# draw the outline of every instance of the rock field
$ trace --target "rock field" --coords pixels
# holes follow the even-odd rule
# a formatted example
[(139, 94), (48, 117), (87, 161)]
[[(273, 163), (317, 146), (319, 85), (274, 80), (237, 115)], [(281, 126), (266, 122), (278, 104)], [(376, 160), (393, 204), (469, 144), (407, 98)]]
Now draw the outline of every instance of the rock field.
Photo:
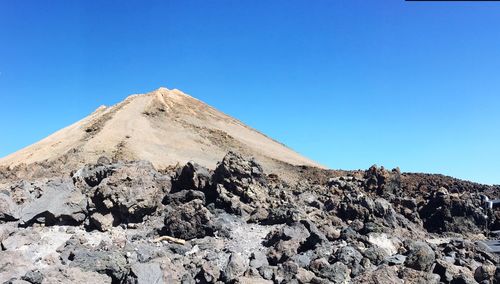
[(157, 170), (147, 161), (112, 162), (105, 158), (74, 171), (69, 175), (19, 179), (4, 169), (0, 176), (4, 177), (0, 187), (0, 283), (266, 283), (500, 283), (500, 255), (492, 253), (479, 244), (481, 240), (497, 238), (494, 231), (500, 229), (500, 212), (483, 208), (480, 194), (500, 198), (500, 187), (485, 186), (438, 175), (409, 174), (374, 166), (365, 171), (332, 171), (301, 166), (292, 167), (298, 182), (291, 184), (275, 174), (267, 174), (257, 160), (230, 151), (213, 171), (192, 162), (176, 168)]

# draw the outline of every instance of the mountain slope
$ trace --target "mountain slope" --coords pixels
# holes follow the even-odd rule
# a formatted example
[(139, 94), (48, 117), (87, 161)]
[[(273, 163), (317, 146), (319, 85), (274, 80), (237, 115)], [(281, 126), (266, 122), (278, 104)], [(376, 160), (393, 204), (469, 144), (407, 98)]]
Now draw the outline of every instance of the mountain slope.
[(61, 167), (73, 169), (83, 164), (95, 162), (99, 157), (104, 156), (114, 160), (147, 160), (152, 162), (157, 168), (161, 168), (185, 163), (190, 160), (195, 160), (205, 167), (214, 168), (217, 162), (230, 150), (253, 156), (262, 161), (266, 169), (272, 171), (284, 163), (294, 165), (321, 166), (233, 118), (178, 90), (170, 90), (161, 88), (150, 93), (142, 95), (132, 95), (122, 102), (110, 107), (102, 106), (89, 116), (59, 131), (32, 145), (1, 159), (0, 165), (11, 167), (22, 164), (44, 163), (57, 164)]

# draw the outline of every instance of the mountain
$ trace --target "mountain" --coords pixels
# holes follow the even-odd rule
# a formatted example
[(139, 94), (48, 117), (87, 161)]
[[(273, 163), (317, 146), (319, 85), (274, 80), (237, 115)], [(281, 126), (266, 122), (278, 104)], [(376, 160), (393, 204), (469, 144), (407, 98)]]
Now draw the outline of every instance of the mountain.
[(196, 160), (200, 165), (213, 169), (228, 151), (234, 151), (257, 158), (269, 172), (285, 165), (304, 165), (322, 167), (315, 162), (304, 157), (278, 142), (251, 128), (239, 121), (176, 89), (160, 88), (150, 93), (130, 96), (123, 101), (111, 107), (102, 106), (87, 117), (59, 131), (32, 145), (1, 159), (0, 166), (12, 167), (22, 165), (42, 164), (65, 169), (73, 169), (87, 163), (93, 163), (103, 156), (111, 160), (146, 160), (152, 162), (156, 169), (185, 164), (188, 160)]

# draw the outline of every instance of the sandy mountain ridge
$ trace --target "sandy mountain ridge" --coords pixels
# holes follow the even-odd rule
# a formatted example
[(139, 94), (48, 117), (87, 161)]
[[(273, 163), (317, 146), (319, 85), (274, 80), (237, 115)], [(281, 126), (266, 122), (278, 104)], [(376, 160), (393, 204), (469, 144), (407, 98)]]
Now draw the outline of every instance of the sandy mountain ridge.
[(100, 157), (104, 156), (113, 160), (146, 160), (152, 162), (157, 169), (178, 165), (182, 165), (191, 160), (196, 160), (200, 165), (213, 169), (226, 153), (231, 150), (257, 158), (267, 171), (274, 172), (287, 165), (302, 165), (322, 167), (315, 162), (298, 154), (284, 145), (247, 126), (241, 122), (188, 95), (176, 89), (160, 88), (147, 94), (131, 95), (123, 101), (111, 107), (102, 106), (87, 117), (61, 130), (34, 144), (1, 159), (0, 166), (13, 167), (24, 165), (47, 165), (57, 170), (74, 169), (88, 163), (93, 163)]

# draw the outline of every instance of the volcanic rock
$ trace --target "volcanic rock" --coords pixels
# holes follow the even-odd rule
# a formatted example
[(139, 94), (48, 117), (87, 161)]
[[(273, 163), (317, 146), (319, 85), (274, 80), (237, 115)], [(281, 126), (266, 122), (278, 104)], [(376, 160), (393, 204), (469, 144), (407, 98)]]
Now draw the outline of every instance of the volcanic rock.
[(212, 214), (203, 205), (203, 201), (196, 199), (187, 203), (173, 207), (168, 206), (166, 210), (165, 225), (164, 230), (165, 234), (183, 239), (202, 238), (213, 233)]
[(430, 246), (422, 242), (411, 242), (408, 249), (409, 252), (405, 261), (405, 265), (411, 268), (418, 270), (425, 271), (430, 271), (431, 267), (435, 260), (435, 253)]
[(85, 196), (73, 186), (70, 180), (66, 179), (49, 180), (46, 185), (40, 188), (39, 197), (23, 205), (20, 214), (20, 220), (22, 225), (26, 226), (35, 223), (41, 223), (47, 225), (54, 225), (81, 224), (85, 219), (87, 212), (87, 201)]
[(114, 225), (122, 223), (137, 222), (141, 222), (145, 216), (153, 213), (161, 203), (162, 198), (165, 192), (170, 190), (170, 181), (164, 179), (153, 167), (150, 163), (141, 161), (118, 166), (111, 175), (105, 178), (97, 185), (92, 190), (91, 198), (95, 207), (94, 211), (99, 212), (104, 215), (110, 213), (113, 215)]

